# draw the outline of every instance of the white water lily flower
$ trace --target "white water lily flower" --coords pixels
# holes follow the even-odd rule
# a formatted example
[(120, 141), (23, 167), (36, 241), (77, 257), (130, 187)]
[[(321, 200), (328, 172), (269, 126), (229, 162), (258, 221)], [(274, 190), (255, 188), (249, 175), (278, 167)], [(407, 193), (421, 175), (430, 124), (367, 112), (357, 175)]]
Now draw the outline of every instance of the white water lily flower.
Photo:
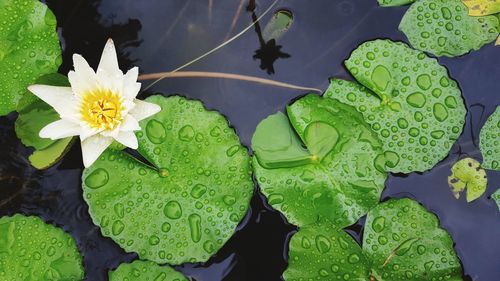
[(138, 74), (138, 68), (134, 67), (125, 74), (119, 69), (116, 51), (113, 41), (109, 39), (104, 48), (99, 65), (96, 72), (91, 68), (83, 57), (77, 54), (73, 54), (74, 71), (68, 72), (68, 77), (71, 87), (62, 87), (43, 85), (32, 85), (28, 87), (30, 91), (55, 109), (59, 115), (61, 119), (49, 124), (40, 131), (40, 137), (54, 140), (74, 136), (80, 136), (84, 166), (89, 167), (106, 149), (115, 140), (124, 145), (136, 150), (139, 144), (133, 131), (140, 130), (139, 121), (157, 113), (162, 109), (158, 105), (135, 99), (142, 85), (137, 82)]

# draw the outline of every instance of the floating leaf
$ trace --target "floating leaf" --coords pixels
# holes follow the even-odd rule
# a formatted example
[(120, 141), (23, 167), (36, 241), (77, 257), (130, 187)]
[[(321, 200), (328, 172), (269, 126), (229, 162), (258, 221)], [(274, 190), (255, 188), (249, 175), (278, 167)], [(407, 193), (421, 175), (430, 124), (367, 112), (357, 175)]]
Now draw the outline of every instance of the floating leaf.
[(351, 237), (341, 230), (337, 230), (320, 225), (301, 228), (292, 238), (290, 242), (289, 259), (289, 266), (284, 274), (285, 280), (380, 280), (389, 281), (412, 280), (462, 280), (461, 266), (453, 248), (453, 241), (447, 232), (439, 227), (438, 219), (413, 200), (407, 199), (392, 199), (379, 205), (368, 213), (364, 229), (362, 250)]
[[(39, 135), (40, 130), (48, 124), (60, 119), (59, 114), (50, 106), (31, 93), (27, 92), (19, 101), (17, 108), (19, 114), (15, 124), (15, 130), (18, 137), (25, 146), (33, 147), (35, 150), (29, 158), (32, 165), (38, 169), (44, 169), (49, 167), (61, 159), (71, 146), (73, 138), (72, 137), (56, 140), (45, 138), (41, 138)], [(55, 86), (70, 86), (67, 77), (57, 73), (45, 75), (37, 79), (36, 83)]]
[(488, 119), (481, 129), (480, 134), (480, 149), (483, 159), (482, 167), (487, 169), (496, 170), (500, 171), (500, 109), (498, 105), (494, 113), (488, 117)]
[(449, 77), (446, 69), (420, 51), (413, 50), (403, 43), (386, 40), (377, 40), (364, 43), (356, 49), (345, 63), (348, 69), (360, 83), (366, 86), (369, 90), (356, 83), (334, 79), (326, 93), (326, 97), (338, 99), (342, 102), (355, 106), (378, 135), (384, 146), (386, 153), (392, 164), (387, 167), (388, 171), (407, 173), (415, 171), (424, 171), (430, 169), (446, 156), (452, 145), (462, 132), (466, 112), (460, 90), (456, 82)]
[(68, 234), (61, 229), (45, 223), (39, 217), (28, 217), (17, 214), (11, 217), (4, 217), (0, 218), (0, 272), (1, 280), (83, 280), (83, 274), (82, 259), (79, 253), (74, 239)]
[(5, 115), (14, 110), (20, 98), (25, 94), (27, 86), (33, 83), (39, 76), (50, 73), (56, 72), (61, 62), (61, 51), (58, 36), (56, 32), (56, 18), (46, 5), (36, 0), (27, 0), (21, 2), (13, 0), (3, 0), (0, 5), (0, 18), (2, 22), (2, 30), (0, 34), (0, 115)]
[(468, 14), (471, 16), (482, 16), (495, 14), (500, 13), (500, 1), (498, 0), (462, 0), (463, 3), (467, 6), (468, 10)]
[(410, 4), (416, 1), (417, 0), (378, 0), (379, 5), (384, 7), (397, 6), (401, 6)]
[(263, 29), (262, 36), (266, 42), (272, 39), (277, 40), (281, 37), (288, 31), (291, 26), (293, 22), (293, 15), (290, 11), (282, 9), (284, 10), (279, 10), (274, 13), (270, 20)]
[(499, 211), (500, 209), (500, 189), (498, 189), (498, 190), (494, 192), (491, 196), (491, 197), (495, 202), (497, 204)]
[(421, 0), (416, 2), (408, 9), (401, 22), (399, 28), (407, 36), (413, 47), (433, 54), (439, 56), (444, 56), (453, 57), (462, 55), (472, 50), (477, 50), (483, 46), (495, 40), (499, 33), (498, 28), (500, 27), (498, 18), (494, 16), (472, 17), (468, 15), (466, 6), (459, 0)]
[(357, 111), (353, 108), (333, 100), (310, 94), (298, 100), (287, 108), (289, 122), (284, 114), (280, 113), (270, 116), (258, 125), (251, 144), (255, 154), (253, 163), (257, 180), (270, 205), (282, 212), (291, 223), (301, 226), (314, 223), (321, 219), (326, 219), (340, 227), (351, 225), (378, 203), (386, 176), (385, 172), (378, 171), (375, 167), (375, 159), (382, 154), (381, 144)]
[(161, 106), (163, 111), (141, 122), (141, 131), (136, 134), (139, 140), (138, 152), (155, 167), (143, 163), (125, 152), (108, 149), (91, 167), (85, 170), (82, 177), (84, 197), (88, 204), (90, 214), (95, 224), (101, 227), (102, 234), (111, 238), (128, 252), (137, 252), (140, 258), (162, 263), (179, 264), (186, 262), (203, 262), (216, 252), (230, 238), (239, 222), (246, 213), (253, 190), (250, 161), (247, 150), (241, 145), (237, 136), (224, 117), (217, 112), (207, 111), (199, 101), (193, 101), (180, 97), (170, 97), (154, 96), (146, 99)]
[(160, 266), (153, 262), (149, 261), (143, 261), (137, 260), (129, 264), (121, 264), (116, 270), (108, 272), (109, 281), (189, 281), (182, 273), (178, 272), (172, 268), (167, 266)]
[(467, 187), (466, 198), (467, 202), (470, 202), (478, 198), (485, 192), (487, 185), (487, 179), (486, 175), (485, 170), (481, 168), (481, 164), (477, 161), (471, 158), (464, 158), (454, 164), (451, 170), (452, 175), (448, 177), (448, 183), (456, 199), (459, 199), (461, 192)]

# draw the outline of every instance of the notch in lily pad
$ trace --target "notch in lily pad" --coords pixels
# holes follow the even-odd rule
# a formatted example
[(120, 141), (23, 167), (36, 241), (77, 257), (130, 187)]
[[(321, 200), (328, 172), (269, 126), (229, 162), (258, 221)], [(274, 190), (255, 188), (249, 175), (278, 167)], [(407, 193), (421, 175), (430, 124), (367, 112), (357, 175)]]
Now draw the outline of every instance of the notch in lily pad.
[(481, 164), (477, 160), (470, 158), (465, 158), (460, 160), (454, 164), (451, 170), (452, 174), (448, 178), (448, 183), (450, 187), (455, 198), (458, 199), (460, 198), (460, 194), (466, 189), (466, 197), (467, 203), (477, 199), (485, 192), (487, 185), (487, 178), (485, 170), (481, 168)]

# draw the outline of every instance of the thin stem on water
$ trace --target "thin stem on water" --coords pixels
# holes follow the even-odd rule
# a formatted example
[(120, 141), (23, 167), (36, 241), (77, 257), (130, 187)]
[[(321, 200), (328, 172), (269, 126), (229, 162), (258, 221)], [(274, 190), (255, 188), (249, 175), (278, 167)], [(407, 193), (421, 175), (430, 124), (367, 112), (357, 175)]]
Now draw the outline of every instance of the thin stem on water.
[(194, 71), (178, 71), (176, 72), (166, 72), (146, 74), (140, 75), (138, 79), (140, 81), (156, 79), (175, 78), (191, 78), (195, 77), (200, 78), (211, 78), (228, 79), (244, 81), (253, 82), (268, 85), (292, 89), (299, 90), (312, 91), (322, 93), (322, 90), (316, 88), (300, 86), (268, 79), (252, 76), (243, 75), (230, 73), (212, 72)]
[[(279, 0), (275, 0), (262, 14), (261, 16), (260, 16), (248, 26), (241, 31), (237, 34), (221, 44), (207, 52), (198, 57), (175, 69), (170, 72), (164, 72), (164, 74), (176, 72), (202, 59), (220, 49), (235, 40), (242, 35), (247, 31), (250, 29), (268, 13), (276, 5)], [(150, 88), (157, 83), (167, 77), (160, 76), (145, 88), (144, 91)]]

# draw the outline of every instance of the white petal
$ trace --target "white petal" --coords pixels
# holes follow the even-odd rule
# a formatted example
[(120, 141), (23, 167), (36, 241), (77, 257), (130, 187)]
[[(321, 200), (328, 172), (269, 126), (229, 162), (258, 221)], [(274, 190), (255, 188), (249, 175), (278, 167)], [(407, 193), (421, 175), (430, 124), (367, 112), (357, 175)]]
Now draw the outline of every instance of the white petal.
[(47, 125), (39, 131), (39, 136), (42, 138), (49, 138), (53, 140), (79, 135), (80, 133), (80, 126), (75, 123), (65, 119), (61, 119)]
[(97, 71), (97, 75), (100, 76), (101, 72), (105, 72), (113, 78), (116, 76), (123, 75), (123, 74), (119, 68), (118, 62), (117, 55), (114, 43), (112, 39), (108, 39), (108, 40), (103, 50), (100, 61)]
[(80, 135), (81, 142), (88, 138), (101, 132), (104, 129), (100, 129), (92, 128), (86, 124), (85, 125), (82, 121)]
[(131, 115), (127, 115), (124, 119), (120, 127), (120, 130), (123, 131), (134, 131), (139, 130), (141, 129), (139, 124), (137, 120), (132, 116)]
[(135, 107), (132, 108), (129, 112), (129, 114), (133, 116), (137, 121), (140, 121), (157, 113), (162, 109), (159, 105), (153, 103), (145, 102), (141, 100), (135, 100)]
[(62, 118), (75, 119), (78, 112), (77, 105), (77, 101), (70, 87), (63, 87), (43, 85), (32, 85), (27, 88), (39, 98), (54, 108), (59, 114)]
[(114, 137), (115, 140), (128, 147), (133, 149), (137, 149), (138, 147), (138, 142), (136, 137), (134, 133), (130, 131), (128, 132), (123, 131), (119, 132), (117, 136)]
[(81, 142), (83, 161), (85, 167), (88, 167), (94, 163), (98, 158), (106, 149), (113, 142), (113, 138), (105, 137), (99, 135), (95, 135), (88, 138)]
[(134, 67), (128, 71), (123, 77), (123, 87), (122, 91), (124, 99), (131, 99), (129, 100), (135, 99), (135, 98), (139, 92), (141, 87), (141, 83), (137, 83), (137, 80), (139, 72), (137, 67)]
[(96, 89), (97, 85), (97, 77), (94, 71), (88, 64), (84, 58), (81, 55), (75, 54), (73, 55), (74, 69), (76, 70), (68, 72), (68, 78), (74, 93), (79, 96), (83, 94), (83, 93), (87, 91)]

